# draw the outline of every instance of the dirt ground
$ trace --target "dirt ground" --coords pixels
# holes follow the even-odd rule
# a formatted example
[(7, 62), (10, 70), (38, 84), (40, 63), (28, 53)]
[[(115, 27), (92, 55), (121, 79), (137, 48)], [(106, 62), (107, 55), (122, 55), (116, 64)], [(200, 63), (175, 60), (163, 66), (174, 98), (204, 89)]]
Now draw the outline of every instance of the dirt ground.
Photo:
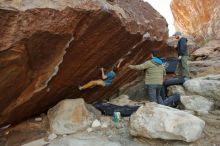
[[(100, 119), (101, 123), (106, 122), (108, 126), (107, 128), (101, 128), (101, 127), (93, 129), (91, 132), (87, 132), (87, 130), (76, 133), (85, 136), (89, 136), (93, 135), (97, 136), (98, 135), (106, 137), (110, 141), (114, 142), (118, 142), (124, 146), (134, 146), (132, 145), (139, 146), (220, 146), (220, 110), (216, 110), (211, 112), (208, 114), (201, 114), (197, 113), (197, 117), (198, 116), (203, 119), (206, 123), (204, 131), (201, 138), (195, 142), (191, 143), (188, 143), (180, 141), (168, 141), (157, 139), (149, 139), (137, 137), (131, 137), (129, 134), (129, 118), (123, 118), (119, 123), (115, 123), (112, 121), (112, 117), (101, 116)], [(48, 118), (44, 114), (41, 121), (36, 121), (35, 119), (31, 119), (9, 128), (0, 131), (0, 146), (20, 146), (29, 142), (43, 138), (48, 142), (48, 135), (50, 134), (49, 129)], [(62, 139), (64, 136), (59, 136), (55, 139)], [(42, 145), (37, 145), (40, 146)]]

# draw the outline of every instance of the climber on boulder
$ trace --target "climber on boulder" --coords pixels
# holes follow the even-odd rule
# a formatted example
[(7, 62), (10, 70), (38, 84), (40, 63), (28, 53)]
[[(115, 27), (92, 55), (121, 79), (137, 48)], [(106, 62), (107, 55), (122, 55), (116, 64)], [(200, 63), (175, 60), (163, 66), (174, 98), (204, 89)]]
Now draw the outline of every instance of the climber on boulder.
[(104, 70), (104, 68), (101, 68), (102, 78), (103, 79), (93, 80), (91, 81), (82, 86), (79, 86), (79, 90), (84, 90), (88, 88), (92, 88), (96, 86), (100, 86), (105, 87), (110, 86), (112, 84), (114, 77), (115, 79), (116, 74), (118, 71), (121, 64), (123, 60), (124, 59), (120, 59), (117, 65), (118, 66), (113, 67), (113, 69), (107, 73), (105, 75)]

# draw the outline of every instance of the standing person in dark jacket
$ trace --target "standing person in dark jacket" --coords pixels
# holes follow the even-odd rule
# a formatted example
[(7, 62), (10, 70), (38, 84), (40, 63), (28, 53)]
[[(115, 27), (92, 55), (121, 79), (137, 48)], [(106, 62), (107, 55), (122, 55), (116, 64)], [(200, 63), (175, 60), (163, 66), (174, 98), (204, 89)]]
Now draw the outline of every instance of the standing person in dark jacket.
[(189, 78), (189, 68), (187, 63), (188, 59), (188, 55), (187, 42), (188, 40), (186, 38), (182, 37), (182, 36), (181, 32), (176, 32), (174, 35), (177, 40), (178, 38), (178, 42), (177, 47), (176, 49), (178, 54), (178, 58), (180, 61), (179, 65), (179, 69), (181, 72), (181, 76), (183, 76)]

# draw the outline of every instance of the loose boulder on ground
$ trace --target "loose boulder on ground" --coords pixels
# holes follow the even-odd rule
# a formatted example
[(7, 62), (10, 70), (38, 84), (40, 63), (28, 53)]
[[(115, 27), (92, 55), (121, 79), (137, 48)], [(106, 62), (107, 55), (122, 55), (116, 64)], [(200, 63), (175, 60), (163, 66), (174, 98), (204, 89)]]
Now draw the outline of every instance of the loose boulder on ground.
[(69, 134), (74, 133), (80, 130), (86, 129), (89, 125), (90, 126), (94, 119), (94, 115), (88, 111), (86, 107), (83, 99), (67, 99), (62, 101), (48, 111), (48, 115), (50, 126), (51, 131), (56, 134)]
[(212, 75), (208, 76), (199, 78), (194, 78), (196, 79), (189, 80), (184, 83), (184, 86), (189, 92), (197, 94), (202, 96), (214, 98), (216, 100), (220, 101), (220, 75)]
[(196, 95), (193, 95), (189, 96), (181, 96), (181, 102), (186, 110), (190, 110), (199, 112), (203, 112), (207, 113), (209, 111), (213, 109), (214, 103), (210, 101), (204, 97)]
[(205, 125), (205, 122), (197, 117), (185, 112), (165, 106), (154, 103), (147, 103), (146, 105), (140, 108), (139, 109), (136, 113), (131, 116), (130, 123), (130, 134), (134, 136), (138, 136), (148, 138), (158, 138), (168, 140), (182, 140), (188, 142), (192, 142), (197, 140), (201, 135)]

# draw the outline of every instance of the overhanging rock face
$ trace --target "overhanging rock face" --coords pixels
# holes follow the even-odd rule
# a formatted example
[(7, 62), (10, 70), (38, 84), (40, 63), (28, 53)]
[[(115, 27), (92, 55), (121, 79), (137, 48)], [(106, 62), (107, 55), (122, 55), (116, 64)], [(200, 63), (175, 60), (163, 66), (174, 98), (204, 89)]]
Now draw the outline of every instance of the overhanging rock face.
[[(60, 100), (66, 98), (83, 98), (88, 102), (94, 101), (107, 98), (116, 93), (118, 88), (136, 78), (137, 73), (127, 69), (126, 65), (130, 63), (139, 63), (146, 59), (146, 53), (153, 48), (161, 48), (168, 36), (167, 24), (164, 18), (149, 5), (141, 0), (134, 1), (134, 0), (107, 1), (99, 0), (64, 0), (60, 1), (46, 0), (35, 0), (31, 1), (27, 0), (4, 0), (0, 2), (0, 78), (0, 126), (17, 122), (32, 115), (37, 114), (46, 110)], [(78, 91), (78, 85), (81, 85), (93, 79), (98, 79), (101, 77), (99, 68), (103, 67), (109, 70), (115, 65), (120, 58), (125, 58), (122, 69), (110, 87), (89, 89), (85, 91)], [(162, 53), (168, 53), (164, 49)]]

